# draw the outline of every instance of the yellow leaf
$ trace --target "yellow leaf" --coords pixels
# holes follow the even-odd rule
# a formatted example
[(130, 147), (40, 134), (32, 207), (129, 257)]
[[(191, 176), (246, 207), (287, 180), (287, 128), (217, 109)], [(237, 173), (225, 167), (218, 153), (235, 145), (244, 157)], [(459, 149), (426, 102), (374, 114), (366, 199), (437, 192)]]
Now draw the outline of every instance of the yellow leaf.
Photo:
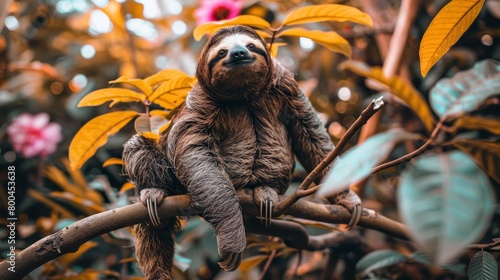
[(240, 271), (245, 272), (255, 267), (267, 259), (269, 257), (266, 255), (257, 255), (255, 256), (249, 257), (243, 260), (242, 261), (239, 268)]
[(409, 83), (396, 75), (390, 78), (385, 77), (381, 68), (379, 67), (370, 67), (364, 63), (359, 61), (346, 61), (339, 65), (339, 69), (348, 69), (360, 75), (374, 80), (378, 82), (388, 89), (393, 94), (400, 99), (413, 110), (422, 121), (428, 131), (432, 131), (434, 124), (434, 117), (430, 109), (428, 104), (419, 92)]
[(500, 136), (500, 120), (491, 118), (468, 116), (466, 115), (456, 120), (456, 121), (450, 129), (450, 132), (454, 132), (459, 129), (478, 130), (484, 130)]
[(181, 96), (177, 96), (169, 95), (164, 96), (155, 100), (155, 103), (168, 110), (174, 110), (181, 105), (185, 100), (188, 92), (186, 91), (185, 90), (185, 94)]
[(93, 201), (86, 198), (84, 198), (78, 197), (70, 193), (66, 192), (51, 192), (50, 195), (52, 197), (61, 199), (68, 202), (79, 209), (86, 214), (90, 215), (98, 213), (107, 210), (102, 206), (97, 204)]
[(70, 167), (69, 162), (67, 158), (66, 157), (63, 161), (65, 167), (74, 183), (82, 190), (84, 191), (87, 189), (87, 185), (88, 183), (83, 174), (81, 171), (82, 170), (73, 169)]
[(270, 47), (268, 43), (268, 48), (270, 48), (270, 55), (273, 57), (277, 57), (278, 53), (279, 47), (288, 45), (285, 43), (279, 42), (281, 43), (272, 43), (274, 44), (270, 45)]
[(500, 173), (498, 167), (500, 164), (500, 143), (492, 141), (485, 141), (481, 140), (469, 139), (461, 138), (463, 139), (457, 139), (452, 142), (454, 146), (466, 153), (472, 156), (476, 164), (486, 173), (492, 178), (500, 184)]
[(151, 132), (138, 132), (139, 135), (145, 138), (146, 138), (156, 141), (154, 142), (158, 142), (160, 137), (159, 136), (157, 133)]
[(144, 93), (146, 96), (150, 96), (152, 92), (152, 88), (145, 80), (141, 79), (129, 79), (124, 76), (122, 76), (115, 80), (111, 81), (109, 81), (110, 84), (119, 83), (123, 83), (128, 84), (134, 86)]
[(124, 165), (124, 162), (119, 158), (110, 158), (104, 162), (102, 166), (102, 167), (106, 167), (112, 165)]
[(123, 184), (119, 191), (119, 194), (121, 194), (131, 189), (134, 189), (134, 184), (130, 182), (127, 182)]
[(256, 33), (260, 36), (265, 39), (270, 38), (271, 38), (271, 36), (268, 32), (260, 30), (255, 30)]
[(421, 74), (424, 78), (432, 66), (454, 45), (470, 26), (478, 15), (485, 1), (483, 0), (453, 0), (441, 9), (432, 21), (424, 34), (420, 44), (420, 50), (419, 50)]
[(88, 241), (80, 246), (77, 251), (78, 252), (73, 253), (69, 253), (62, 256), (58, 259), (59, 261), (67, 267), (72, 264), (75, 260), (77, 260), (85, 253), (89, 250), (97, 246), (99, 244), (96, 242), (92, 241)]
[(244, 25), (256, 28), (265, 29), (269, 29), (271, 25), (267, 21), (259, 17), (250, 15), (241, 15), (234, 18), (228, 20), (212, 22), (205, 23), (198, 26), (194, 29), (193, 34), (194, 38), (198, 41), (206, 34), (212, 34), (218, 30), (225, 27), (239, 25)]
[(141, 116), (140, 116), (135, 120), (134, 125), (136, 132), (139, 133), (152, 132), (156, 134), (160, 133), (159, 132), (160, 127), (161, 128), (168, 123), (168, 121), (165, 117), (159, 116), (151, 116), (149, 117), (145, 115)]
[(174, 69), (166, 69), (158, 72), (144, 79), (144, 81), (150, 85), (152, 87), (157, 84), (161, 82), (164, 82), (175, 78), (184, 77), (188, 77), (190, 76), (180, 70)]
[(59, 169), (56, 167), (52, 165), (51, 165), (44, 169), (44, 175), (50, 180), (59, 186), (61, 189), (65, 191), (73, 194), (79, 196), (83, 195), (84, 191), (84, 190), (80, 188), (76, 185), (70, 182), (63, 172)]
[(45, 205), (51, 209), (55, 212), (59, 213), (61, 216), (61, 218), (75, 218), (75, 216), (73, 213), (57, 203), (47, 197), (46, 195), (39, 192), (31, 188), (28, 188), (27, 192), (29, 196), (30, 196), (41, 203)]
[(163, 133), (170, 127), (171, 123), (170, 121), (168, 122), (161, 127), (159, 128), (158, 133), (158, 134), (162, 134)]
[(294, 10), (288, 14), (282, 22), (282, 26), (324, 21), (335, 21), (340, 22), (349, 21), (365, 25), (372, 26), (373, 22), (369, 15), (353, 7), (336, 4), (325, 4), (323, 5), (314, 5), (302, 7)]
[(69, 159), (71, 168), (75, 169), (77, 168), (81, 168), (86, 161), (95, 154), (98, 148), (107, 143), (108, 137), (115, 134), (135, 117), (140, 113), (133, 111), (118, 111), (116, 112), (108, 113), (95, 118), (86, 123), (76, 134), (70, 143), (69, 152)]
[(158, 85), (158, 87), (154, 91), (148, 100), (154, 103), (156, 99), (161, 98), (165, 95), (174, 92), (172, 95), (177, 96), (176, 94), (184, 95), (182, 93), (183, 91), (187, 93), (192, 88), (191, 84), (197, 79), (189, 76), (180, 77), (169, 80)]
[(310, 39), (314, 41), (332, 51), (343, 54), (349, 58), (351, 57), (351, 47), (348, 41), (341, 36), (337, 33), (332, 31), (326, 32), (321, 31), (317, 30), (309, 30), (302, 28), (292, 28), (281, 32), (277, 34), (277, 37), (286, 36), (290, 36), (305, 37)]
[[(132, 90), (120, 88), (108, 88), (94, 91), (88, 94), (83, 98), (80, 101), (77, 106), (79, 107), (92, 106), (97, 106), (109, 101), (112, 101), (113, 105), (119, 102), (141, 102), (145, 100), (146, 96), (138, 93)], [(112, 105), (109, 106), (112, 107)]]

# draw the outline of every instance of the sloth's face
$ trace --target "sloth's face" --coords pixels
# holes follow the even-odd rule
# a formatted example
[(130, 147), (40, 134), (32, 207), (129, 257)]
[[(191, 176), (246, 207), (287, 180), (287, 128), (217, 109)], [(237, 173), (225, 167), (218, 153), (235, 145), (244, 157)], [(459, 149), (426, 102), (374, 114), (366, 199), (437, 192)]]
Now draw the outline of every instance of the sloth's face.
[(250, 94), (256, 94), (264, 87), (268, 80), (270, 68), (267, 48), (259, 37), (253, 32), (239, 32), (227, 34), (218, 38), (216, 37), (213, 45), (208, 48), (206, 55), (206, 64), (208, 68), (210, 79), (210, 83), (217, 92), (222, 95), (218, 97), (228, 100), (244, 99)]

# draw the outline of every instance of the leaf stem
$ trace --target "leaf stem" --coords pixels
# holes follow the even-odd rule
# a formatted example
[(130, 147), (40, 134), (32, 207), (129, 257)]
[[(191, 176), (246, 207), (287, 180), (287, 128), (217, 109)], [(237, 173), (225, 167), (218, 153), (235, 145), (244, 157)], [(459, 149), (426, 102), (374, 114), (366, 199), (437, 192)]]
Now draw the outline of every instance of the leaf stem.
[(303, 197), (307, 196), (316, 192), (319, 186), (309, 189), (309, 187), (317, 176), (323, 172), (343, 150), (351, 137), (376, 113), (381, 109), (384, 103), (381, 97), (372, 101), (362, 112), (353, 124), (342, 137), (335, 148), (329, 153), (327, 157), (320, 162), (309, 174), (293, 194), (286, 198), (279, 204), (277, 205), (276, 210), (280, 214), (299, 199)]
[(441, 129), (443, 125), (443, 120), (441, 120), (437, 124), (428, 140), (419, 148), (416, 150), (397, 159), (387, 162), (376, 167), (372, 170), (371, 174), (373, 174), (385, 169), (396, 165), (405, 161), (407, 161), (421, 154), (422, 153), (431, 145)]

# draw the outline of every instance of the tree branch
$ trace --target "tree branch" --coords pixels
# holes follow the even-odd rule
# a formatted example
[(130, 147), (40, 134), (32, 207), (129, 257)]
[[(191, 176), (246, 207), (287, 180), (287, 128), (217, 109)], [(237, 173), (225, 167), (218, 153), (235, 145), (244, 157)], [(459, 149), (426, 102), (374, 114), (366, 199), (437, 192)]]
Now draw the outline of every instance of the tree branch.
[(356, 120), (342, 137), (337, 145), (308, 175), (293, 194), (281, 201), (276, 206), (275, 212), (281, 214), (294, 203), (301, 198), (315, 193), (318, 188), (316, 187), (309, 189), (309, 187), (313, 182), (317, 176), (335, 160), (345, 147), (351, 137), (377, 112), (383, 107), (384, 103), (381, 97), (372, 101), (362, 112)]
[[(38, 241), (22, 251), (15, 256), (15, 272), (8, 271), (10, 264), (5, 260), (0, 263), (0, 279), (20, 279), (36, 268), (66, 253), (76, 252), (82, 244), (96, 237), (108, 232), (147, 221), (149, 217), (146, 207), (141, 202), (99, 213), (80, 220), (65, 228)], [(303, 200), (299, 200), (285, 211), (285, 214), (301, 218), (331, 223), (348, 223), (351, 215), (344, 207), (336, 205), (324, 205)], [(380, 231), (392, 236), (407, 240), (409, 235), (405, 225), (387, 218), (370, 209), (364, 209), (359, 225), (363, 227)], [(178, 195), (166, 198), (158, 208), (159, 214), (161, 218), (199, 214), (200, 212), (191, 208), (191, 201), (189, 195)], [(240, 203), (244, 211), (257, 216), (259, 211), (253, 200), (253, 192), (249, 188), (237, 192)], [(318, 237), (309, 237), (303, 245), (310, 248), (311, 242), (319, 246), (326, 239)], [(290, 245), (301, 246), (295, 238)], [(259, 233), (272, 235), (271, 231)], [(260, 230), (252, 226), (248, 230)], [(285, 198), (280, 196), (280, 200)]]

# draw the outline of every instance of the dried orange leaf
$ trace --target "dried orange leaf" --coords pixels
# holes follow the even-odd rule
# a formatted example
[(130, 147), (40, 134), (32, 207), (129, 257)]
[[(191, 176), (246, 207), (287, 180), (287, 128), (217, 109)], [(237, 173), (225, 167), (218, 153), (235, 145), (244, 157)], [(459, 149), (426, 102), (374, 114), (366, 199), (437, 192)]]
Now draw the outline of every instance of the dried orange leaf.
[(109, 158), (109, 159), (105, 161), (102, 165), (102, 167), (106, 167), (112, 165), (124, 165), (124, 161), (123, 163), (122, 159), (118, 158)]
[(432, 131), (434, 124), (434, 117), (427, 102), (423, 97), (410, 83), (395, 75), (390, 78), (385, 77), (384, 73), (380, 67), (370, 67), (365, 63), (358, 61), (346, 61), (339, 65), (339, 69), (348, 69), (360, 75), (374, 80), (381, 84), (402, 101), (411, 108), (422, 121), (428, 131)]
[[(111, 101), (113, 105), (119, 102), (141, 102), (145, 100), (146, 96), (136, 92), (132, 90), (120, 88), (108, 88), (94, 91), (88, 94), (83, 98), (80, 101), (77, 106), (79, 107), (92, 106), (97, 106), (107, 102)], [(112, 105), (109, 106), (112, 107)]]
[(470, 26), (481, 10), (485, 0), (454, 0), (444, 6), (434, 18), (425, 32), (421, 41), (419, 50), (421, 74), (425, 77), (432, 66), (454, 45)]
[(265, 29), (270, 29), (270, 23), (263, 19), (259, 17), (251, 15), (241, 15), (231, 19), (222, 21), (210, 22), (198, 26), (194, 29), (193, 34), (194, 38), (198, 41), (206, 34), (212, 34), (218, 30), (225, 27), (239, 25), (244, 25), (256, 28)]
[(349, 21), (365, 25), (372, 26), (373, 22), (369, 15), (353, 7), (337, 4), (326, 4), (322, 5), (312, 5), (296, 9), (289, 13), (282, 22), (282, 26), (324, 21), (335, 21), (340, 22)]
[(243, 260), (242, 261), (240, 265), (239, 270), (241, 270), (243, 272), (247, 271), (255, 267), (261, 263), (265, 260), (269, 258), (267, 255), (258, 255), (250, 257), (249, 257)]
[(69, 159), (71, 168), (81, 168), (86, 161), (95, 154), (98, 148), (107, 143), (108, 138), (116, 133), (140, 113), (133, 111), (118, 111), (116, 112), (108, 113), (95, 118), (86, 123), (76, 134), (70, 143), (69, 152)]
[(349, 58), (351, 57), (351, 47), (348, 41), (341, 36), (337, 33), (332, 31), (327, 32), (316, 30), (309, 30), (302, 28), (292, 28), (281, 32), (277, 34), (277, 37), (286, 36), (292, 36), (303, 37), (308, 38), (323, 46), (332, 51), (343, 54)]
[(119, 194), (121, 194), (131, 189), (134, 189), (134, 184), (130, 182), (127, 182), (123, 184), (119, 191)]

